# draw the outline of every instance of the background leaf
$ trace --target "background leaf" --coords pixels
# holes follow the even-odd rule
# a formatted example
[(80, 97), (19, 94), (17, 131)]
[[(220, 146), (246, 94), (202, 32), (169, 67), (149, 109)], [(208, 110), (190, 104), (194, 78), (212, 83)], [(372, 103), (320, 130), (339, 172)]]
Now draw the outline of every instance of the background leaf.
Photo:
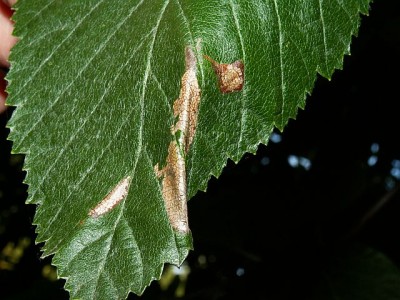
[[(15, 19), (17, 24), (15, 34), (22, 39), (13, 50), (8, 104), (18, 106), (9, 124), (15, 152), (28, 154), (24, 163), (28, 173), (26, 181), (30, 186), (28, 203), (40, 204), (35, 219), (39, 242), (45, 241), (44, 256), (56, 253), (54, 260), (61, 277), (68, 277), (67, 285), (72, 297), (124, 298), (129, 290), (140, 294), (151, 279), (159, 277), (164, 262), (181, 263), (191, 245), (190, 238), (179, 242), (169, 225), (153, 166), (164, 162), (171, 137), (169, 129), (174, 122), (171, 107), (179, 92), (180, 79), (184, 69), (183, 49), (201, 39), (202, 50), (198, 55), (202, 96), (197, 134), (188, 156), (188, 185), (190, 198), (199, 189), (204, 189), (210, 174), (218, 176), (228, 156), (236, 161), (246, 152), (254, 152), (259, 143), (266, 143), (273, 126), (283, 129), (289, 118), (295, 117), (298, 107), (304, 107), (305, 94), (311, 90), (317, 71), (328, 78), (335, 67), (340, 69), (344, 53), (348, 53), (351, 36), (356, 32), (359, 21), (359, 12), (367, 13), (368, 1), (310, 1), (305, 4), (292, 1), (251, 2), (213, 1), (180, 2), (176, 1), (128, 2), (86, 1), (18, 3)], [(228, 63), (241, 58), (245, 65), (245, 86), (242, 92), (226, 95), (219, 94), (211, 66), (202, 60), (202, 52), (219, 61)], [(130, 174), (133, 179), (127, 199), (103, 218), (95, 219), (87, 218), (88, 211), (96, 205), (118, 181)]]
[(396, 299), (400, 297), (400, 291), (398, 287), (400, 284), (400, 273), (398, 268), (383, 254), (373, 249), (360, 245), (353, 245), (344, 249), (337, 249), (333, 259), (327, 263), (321, 271), (320, 278), (312, 299), (363, 299), (367, 300), (380, 299)]

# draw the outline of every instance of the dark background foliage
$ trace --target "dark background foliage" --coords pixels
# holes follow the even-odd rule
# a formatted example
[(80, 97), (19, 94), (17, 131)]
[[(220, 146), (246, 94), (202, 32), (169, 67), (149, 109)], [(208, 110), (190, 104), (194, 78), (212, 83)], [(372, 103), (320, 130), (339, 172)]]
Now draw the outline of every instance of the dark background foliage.
[[(371, 5), (370, 17), (363, 17), (358, 37), (353, 40), (351, 56), (345, 56), (343, 71), (337, 70), (330, 81), (319, 77), (313, 93), (308, 99), (306, 109), (300, 111), (296, 120), (291, 120), (283, 133), (276, 131), (267, 146), (261, 145), (256, 155), (247, 154), (237, 165), (230, 161), (219, 179), (211, 178), (207, 193), (199, 192), (189, 203), (189, 214), (195, 249), (186, 260), (191, 272), (186, 278), (178, 276), (164, 286), (155, 281), (144, 294), (143, 299), (173, 299), (184, 290), (184, 299), (328, 299), (334, 295), (347, 299), (370, 299), (356, 292), (340, 293), (341, 288), (348, 290), (357, 289), (358, 282), (347, 280), (347, 286), (342, 287), (336, 277), (353, 279), (362, 278), (366, 271), (356, 261), (366, 258), (375, 259), (368, 249), (374, 249), (386, 255), (396, 266), (400, 268), (400, 192), (400, 145), (399, 141), (400, 117), (398, 89), (400, 64), (400, 1), (377, 1)], [(8, 132), (5, 125), (12, 112), (10, 108), (0, 119), (0, 299), (67, 299), (68, 295), (62, 288), (64, 282), (54, 280), (55, 272), (50, 266), (50, 258), (40, 259), (40, 246), (34, 244), (35, 229), (32, 223), (35, 208), (24, 204), (27, 187), (22, 183), (24, 176), (22, 170), (23, 156), (11, 155), (11, 143), (6, 140)], [(378, 281), (384, 272), (399, 272), (396, 268), (390, 270), (371, 268), (367, 271), (377, 282), (377, 293), (382, 295), (386, 285)], [(330, 281), (334, 288), (326, 289), (326, 281)]]

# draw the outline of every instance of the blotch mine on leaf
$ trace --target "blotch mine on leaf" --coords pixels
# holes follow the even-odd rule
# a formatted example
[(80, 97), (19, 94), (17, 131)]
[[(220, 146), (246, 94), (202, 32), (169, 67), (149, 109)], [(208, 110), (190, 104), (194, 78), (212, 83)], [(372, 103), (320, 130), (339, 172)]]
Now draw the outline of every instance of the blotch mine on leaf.
[(97, 218), (102, 215), (110, 211), (126, 197), (128, 193), (131, 180), (131, 176), (127, 176), (118, 183), (106, 196), (96, 207), (90, 210), (88, 215), (94, 218)]
[(230, 64), (219, 63), (217, 62), (207, 55), (203, 57), (211, 63), (214, 71), (218, 78), (218, 82), (219, 88), (222, 93), (229, 93), (237, 91), (241, 91), (243, 89), (244, 81), (244, 65), (242, 61), (238, 60)]
[(154, 168), (157, 177), (162, 177), (162, 192), (169, 220), (172, 227), (176, 232), (189, 233), (187, 210), (186, 162), (185, 157), (188, 152), (196, 131), (198, 111), (201, 93), (196, 75), (197, 71), (197, 61), (194, 53), (192, 47), (186, 47), (185, 52), (185, 72), (182, 77), (179, 97), (175, 101), (173, 107), (173, 113), (176, 118), (176, 123), (172, 126), (171, 131), (173, 138), (169, 145), (167, 158), (165, 167), (159, 171), (158, 163)]

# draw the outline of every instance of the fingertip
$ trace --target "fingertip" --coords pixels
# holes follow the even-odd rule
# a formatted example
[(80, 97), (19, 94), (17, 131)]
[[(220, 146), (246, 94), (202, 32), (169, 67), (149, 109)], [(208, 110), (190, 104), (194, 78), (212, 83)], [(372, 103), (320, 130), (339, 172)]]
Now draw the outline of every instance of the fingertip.
[(5, 98), (6, 100), (6, 98), (3, 92), (0, 92), (0, 114), (2, 114), (5, 110), (6, 112)]
[(3, 3), (10, 7), (11, 7), (18, 1), (16, 0), (3, 0)]
[(17, 38), (14, 36), (12, 34), (14, 27), (13, 23), (10, 19), (11, 15), (11, 10), (0, 2), (0, 42), (1, 40), (0, 47), (0, 65), (7, 67), (9, 66), (8, 59), (10, 50), (17, 41)]
[[(3, 3), (0, 2), (0, 40), (2, 41), (0, 47), (0, 65), (4, 67), (9, 67), (8, 59), (9, 53), (12, 46), (16, 43), (17, 39), (16, 37), (12, 36), (13, 27), (13, 23), (10, 19), (12, 14), (12, 10), (10, 9), (16, 2), (16, 0), (2, 0)], [(7, 83), (5, 79), (5, 73), (2, 68), (0, 71), (0, 114), (5, 112), (7, 109), (6, 102), (7, 94), (6, 89)]]
[(1, 72), (0, 81), (0, 114), (4, 112), (6, 109), (5, 101), (6, 101), (7, 94), (5, 90), (6, 88), (6, 82), (4, 78), (4, 75), (2, 71), (0, 71)]

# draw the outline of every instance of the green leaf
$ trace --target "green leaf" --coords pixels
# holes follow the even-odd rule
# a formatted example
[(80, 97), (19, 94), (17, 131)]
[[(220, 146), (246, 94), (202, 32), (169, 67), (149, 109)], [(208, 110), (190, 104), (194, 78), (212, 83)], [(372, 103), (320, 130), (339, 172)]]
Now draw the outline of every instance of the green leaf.
[(389, 299), (400, 299), (400, 272), (396, 265), (383, 254), (373, 249), (360, 245), (353, 244), (345, 249), (343, 248), (336, 251), (327, 264), (323, 266), (318, 282), (314, 285), (315, 289), (313, 297), (310, 299), (345, 300), (362, 299), (366, 300)]
[[(190, 233), (178, 231), (171, 226), (163, 197), (163, 180), (157, 177), (153, 167), (166, 165), (169, 145), (175, 142), (182, 153), (182, 132), (170, 133), (177, 120), (173, 113), (173, 103), (180, 96), (181, 79), (185, 71), (185, 47), (193, 50), (197, 61), (197, 77), (201, 91), (196, 134), (188, 152), (184, 155), (188, 200), (199, 190), (204, 190), (211, 175), (218, 176), (228, 157), (237, 162), (245, 152), (255, 152), (259, 143), (266, 143), (274, 125), (282, 130), (290, 118), (295, 118), (298, 108), (304, 108), (306, 95), (311, 91), (317, 72), (329, 78), (335, 68), (341, 68), (344, 54), (348, 54), (352, 35), (356, 34), (361, 13), (367, 14), (369, 0), (255, 1), (188, 0), (120, 1), (47, 1), (18, 1), (14, 18), (16, 24), (15, 35), (20, 38), (11, 55), (12, 68), (9, 73), (8, 104), (17, 107), (8, 125), (14, 153), (25, 153), (26, 183), (30, 185), (28, 203), (38, 205), (34, 222), (37, 226), (37, 243), (44, 242), (43, 256), (55, 254), (53, 261), (73, 298), (92, 299), (124, 299), (130, 291), (140, 295), (153, 279), (160, 277), (164, 263), (181, 264), (192, 247)], [(211, 64), (203, 58), (204, 53), (220, 63), (231, 63), (239, 59), (244, 63), (245, 83), (242, 91), (225, 94), (221, 93)], [(131, 179), (127, 194), (104, 215), (93, 217), (90, 212), (128, 175)]]

